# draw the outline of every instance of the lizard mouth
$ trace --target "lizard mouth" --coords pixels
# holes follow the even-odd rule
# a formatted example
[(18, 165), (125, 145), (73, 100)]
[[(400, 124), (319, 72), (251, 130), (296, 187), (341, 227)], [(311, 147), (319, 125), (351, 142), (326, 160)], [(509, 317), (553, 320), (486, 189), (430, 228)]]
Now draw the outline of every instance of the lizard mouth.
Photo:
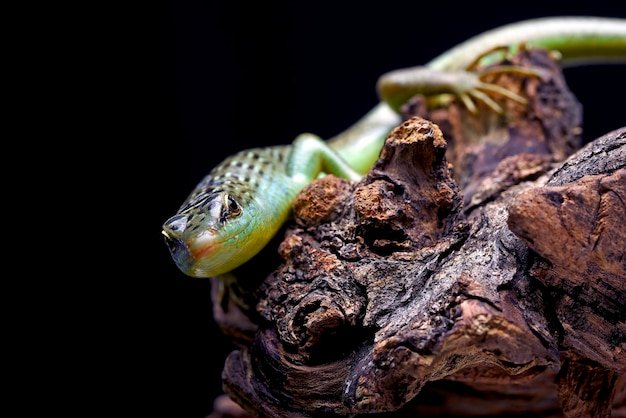
[(196, 242), (189, 245), (189, 255), (192, 259), (197, 260), (205, 259), (212, 256), (216, 249), (216, 247), (220, 242), (214, 239), (209, 240), (209, 242), (196, 244)]
[(206, 231), (194, 239), (189, 241), (184, 240), (182, 236), (169, 232), (166, 228), (162, 232), (165, 242), (174, 261), (178, 268), (184, 273), (193, 277), (200, 277), (204, 269), (199, 267), (205, 261), (212, 258), (218, 249), (221, 242), (212, 231)]
[(207, 230), (186, 243), (183, 243), (184, 247), (183, 255), (179, 254), (179, 260), (177, 263), (181, 269), (189, 276), (203, 278), (218, 275), (223, 273), (225, 269), (229, 270), (228, 266), (232, 264), (233, 259), (238, 252), (233, 253), (228, 243), (232, 241), (238, 242), (241, 232), (234, 235), (225, 237), (218, 234), (213, 230)]
[[(165, 242), (176, 265), (183, 273), (191, 277), (204, 278), (221, 274), (233, 263), (233, 259), (240, 251), (239, 243), (247, 241), (239, 239), (246, 229), (246, 225), (242, 223), (239, 228), (231, 226), (228, 234), (213, 228), (208, 228), (187, 238), (185, 233), (187, 229), (187, 217), (173, 217), (164, 226), (162, 232)], [(228, 245), (229, 242), (234, 243), (235, 255)]]
[(178, 268), (184, 273), (188, 275), (192, 275), (190, 273), (196, 260), (196, 258), (190, 251), (185, 241), (178, 237), (173, 236), (169, 234), (164, 229), (163, 234), (165, 238), (165, 242), (174, 261)]

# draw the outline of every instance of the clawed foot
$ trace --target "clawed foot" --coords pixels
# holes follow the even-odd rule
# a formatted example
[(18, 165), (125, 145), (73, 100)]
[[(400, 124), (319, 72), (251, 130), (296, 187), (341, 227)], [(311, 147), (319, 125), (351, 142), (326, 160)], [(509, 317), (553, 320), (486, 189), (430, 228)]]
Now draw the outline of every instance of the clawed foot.
[(474, 114), (478, 113), (477, 107), (473, 100), (482, 102), (498, 114), (502, 114), (503, 110), (501, 106), (486, 93), (498, 94), (523, 105), (527, 105), (527, 100), (523, 97), (515, 93), (508, 89), (493, 83), (484, 82), (483, 79), (491, 75), (498, 74), (514, 74), (529, 77), (541, 78), (541, 70), (512, 65), (502, 65), (467, 73), (465, 74), (469, 80), (460, 87), (456, 94), (470, 113)]

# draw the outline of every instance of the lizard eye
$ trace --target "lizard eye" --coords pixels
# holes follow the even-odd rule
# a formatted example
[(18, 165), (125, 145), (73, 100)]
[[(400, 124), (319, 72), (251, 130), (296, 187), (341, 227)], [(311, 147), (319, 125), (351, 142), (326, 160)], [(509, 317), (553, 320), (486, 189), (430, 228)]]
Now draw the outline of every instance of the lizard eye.
[(225, 222), (227, 219), (239, 216), (242, 212), (241, 206), (239, 204), (233, 197), (228, 194), (227, 193), (224, 197), (221, 216), (220, 219), (221, 222)]

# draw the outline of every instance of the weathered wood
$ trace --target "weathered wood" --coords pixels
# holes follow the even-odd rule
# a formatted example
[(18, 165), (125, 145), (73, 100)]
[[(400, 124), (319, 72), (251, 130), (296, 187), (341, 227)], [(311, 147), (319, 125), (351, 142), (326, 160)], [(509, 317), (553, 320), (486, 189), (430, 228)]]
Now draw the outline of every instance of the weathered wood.
[(390, 134), (378, 162), (360, 183), (352, 183), (329, 175), (309, 185), (294, 201), (294, 220), (288, 227), (278, 250), (283, 262), (252, 293), (257, 310), (246, 314), (239, 332), (237, 306), (228, 303), (217, 281), (213, 281), (217, 319), (242, 345), (227, 358), (223, 374), (226, 393), (254, 417), (354, 416), (387, 411), (389, 416), (489, 416), (523, 414), (538, 416), (610, 416), (611, 410), (626, 414), (626, 277), (625, 176), (626, 128), (610, 133), (567, 158), (580, 144), (580, 106), (565, 85), (557, 64), (543, 51), (525, 51), (513, 58), (515, 63), (541, 69), (542, 77), (527, 79), (514, 74), (497, 75), (496, 81), (529, 98), (528, 106), (504, 102), (508, 109), (500, 116), (479, 105), (479, 117), (472, 117), (455, 101), (443, 109), (427, 109), (419, 97), (404, 107), (407, 120)]

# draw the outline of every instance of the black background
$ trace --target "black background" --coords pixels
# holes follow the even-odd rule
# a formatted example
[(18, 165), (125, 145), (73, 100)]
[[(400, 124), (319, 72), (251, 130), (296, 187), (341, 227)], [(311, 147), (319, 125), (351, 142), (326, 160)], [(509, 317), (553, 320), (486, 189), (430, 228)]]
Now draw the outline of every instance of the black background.
[[(138, 406), (133, 416), (205, 417), (212, 409), (212, 401), (220, 392), (220, 375), (224, 358), (233, 349), (212, 322), (208, 281), (186, 277), (175, 266), (160, 236), (161, 223), (175, 212), (191, 189), (216, 164), (233, 151), (260, 145), (288, 143), (304, 130), (326, 137), (337, 134), (378, 103), (374, 86), (379, 75), (392, 69), (422, 64), (468, 37), (506, 23), (534, 17), (554, 15), (589, 15), (626, 17), (623, 2), (580, 2), (580, 6), (546, 2), (499, 2), (493, 6), (469, 1), (457, 6), (447, 2), (359, 2), (296, 2), (288, 5), (205, 1), (175, 1), (149, 4), (129, 19), (133, 35), (124, 42), (124, 51), (113, 64), (116, 73), (123, 74), (123, 91), (107, 123), (126, 122), (107, 142), (121, 160), (108, 166), (109, 171), (127, 170), (121, 183), (112, 178), (113, 200), (122, 213), (116, 229), (117, 245), (111, 249), (114, 270), (118, 272), (117, 294), (132, 306), (112, 346), (127, 363), (115, 378), (120, 384), (111, 401), (128, 397)], [(623, 106), (626, 89), (623, 65), (583, 67), (565, 70), (569, 86), (584, 106), (584, 138), (588, 140), (624, 125)]]

